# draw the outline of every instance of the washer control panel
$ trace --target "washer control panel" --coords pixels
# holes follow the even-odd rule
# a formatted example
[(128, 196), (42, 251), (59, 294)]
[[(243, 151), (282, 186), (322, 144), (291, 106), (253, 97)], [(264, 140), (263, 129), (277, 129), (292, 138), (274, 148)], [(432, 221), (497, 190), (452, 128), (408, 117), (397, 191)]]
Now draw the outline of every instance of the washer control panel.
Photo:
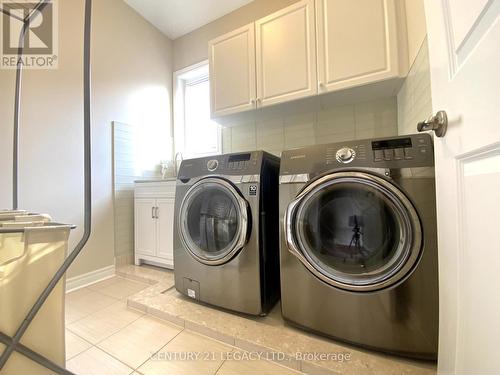
[(250, 153), (242, 153), (216, 156), (206, 159), (203, 163), (203, 170), (205, 171), (223, 174), (233, 174), (237, 175), (244, 174), (254, 174), (259, 169), (258, 164), (259, 152), (252, 152)]

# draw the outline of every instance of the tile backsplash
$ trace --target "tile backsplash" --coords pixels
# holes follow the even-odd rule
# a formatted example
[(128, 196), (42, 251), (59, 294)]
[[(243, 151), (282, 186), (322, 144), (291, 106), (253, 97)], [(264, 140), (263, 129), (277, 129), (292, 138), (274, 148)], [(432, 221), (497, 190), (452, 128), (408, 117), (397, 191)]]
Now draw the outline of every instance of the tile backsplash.
[(261, 149), (280, 156), (282, 150), (318, 144), (376, 137), (389, 137), (397, 135), (416, 133), (416, 123), (428, 117), (432, 114), (429, 60), (427, 43), (425, 39), (407, 77), (396, 96), (341, 106), (329, 105), (313, 109), (299, 101), (293, 106), (281, 111), (279, 107), (264, 114), (250, 112), (230, 127), (224, 127), (222, 131), (222, 144), (224, 153), (239, 152)]
[(393, 136), (398, 134), (398, 110), (396, 97), (391, 97), (364, 102), (351, 105), (335, 106), (313, 110), (299, 110), (263, 116), (250, 114), (248, 120), (239, 121), (237, 125), (223, 128), (222, 139), (224, 153), (247, 151), (261, 149), (280, 156), (282, 150), (317, 144), (375, 137)]
[(397, 96), (398, 106), (398, 132), (400, 135), (407, 134), (411, 134), (416, 132), (417, 123), (429, 117), (432, 113), (431, 82), (428, 50), (427, 39), (425, 39), (415, 60)]

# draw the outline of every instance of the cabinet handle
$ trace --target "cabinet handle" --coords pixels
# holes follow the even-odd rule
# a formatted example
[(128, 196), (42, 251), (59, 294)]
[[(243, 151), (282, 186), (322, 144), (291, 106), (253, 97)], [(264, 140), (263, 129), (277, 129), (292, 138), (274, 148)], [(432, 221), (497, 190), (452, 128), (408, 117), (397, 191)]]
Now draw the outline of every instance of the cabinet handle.
[(156, 219), (159, 219), (159, 207), (156, 207), (155, 213)]
[(250, 104), (255, 104), (256, 103), (256, 99), (251, 98), (253, 99), (250, 100)]
[(155, 207), (152, 207), (151, 210), (151, 215), (152, 219), (155, 219)]

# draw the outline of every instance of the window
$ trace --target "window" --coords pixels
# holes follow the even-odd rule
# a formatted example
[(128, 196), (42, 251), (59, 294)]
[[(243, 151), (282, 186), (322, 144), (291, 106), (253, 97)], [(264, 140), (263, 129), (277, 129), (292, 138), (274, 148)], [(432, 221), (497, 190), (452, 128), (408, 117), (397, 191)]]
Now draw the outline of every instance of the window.
[(221, 154), (221, 132), (220, 125), (210, 119), (210, 93), (208, 69), (208, 62), (204, 62), (174, 73), (175, 94), (174, 101), (174, 135), (175, 151), (183, 153), (184, 158), (190, 158), (217, 154)]

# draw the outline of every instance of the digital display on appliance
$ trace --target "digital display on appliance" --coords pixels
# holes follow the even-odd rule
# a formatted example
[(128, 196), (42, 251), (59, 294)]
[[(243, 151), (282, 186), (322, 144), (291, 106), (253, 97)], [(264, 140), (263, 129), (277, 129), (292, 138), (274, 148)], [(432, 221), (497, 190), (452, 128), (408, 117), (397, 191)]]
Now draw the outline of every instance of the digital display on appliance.
[(411, 138), (396, 138), (398, 139), (381, 140), (372, 142), (372, 150), (386, 149), (403, 148), (407, 148), (412, 147), (412, 143)]
[(250, 160), (251, 156), (251, 154), (250, 153), (246, 153), (244, 154), (230, 155), (229, 158), (229, 163), (234, 162), (246, 161)]

